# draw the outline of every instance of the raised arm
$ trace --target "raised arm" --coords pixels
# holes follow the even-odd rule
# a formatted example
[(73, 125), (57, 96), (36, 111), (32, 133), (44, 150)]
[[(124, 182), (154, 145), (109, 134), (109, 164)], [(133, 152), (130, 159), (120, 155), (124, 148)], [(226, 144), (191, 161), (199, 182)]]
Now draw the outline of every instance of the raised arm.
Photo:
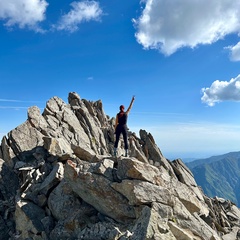
[(128, 114), (130, 111), (132, 107), (133, 103), (135, 99), (135, 96), (133, 96), (130, 104), (126, 112)]

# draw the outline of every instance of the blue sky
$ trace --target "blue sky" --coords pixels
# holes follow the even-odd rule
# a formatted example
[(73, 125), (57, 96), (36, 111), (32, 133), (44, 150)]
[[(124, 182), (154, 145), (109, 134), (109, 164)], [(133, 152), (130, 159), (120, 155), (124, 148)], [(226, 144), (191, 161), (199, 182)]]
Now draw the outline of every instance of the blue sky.
[(26, 120), (28, 107), (36, 105), (43, 110), (47, 100), (56, 95), (67, 102), (68, 93), (74, 91), (87, 100), (102, 100), (106, 115), (115, 116), (121, 104), (128, 105), (133, 95), (137, 96), (128, 121), (130, 130), (137, 132), (142, 128), (151, 133), (162, 152), (168, 158), (205, 157), (240, 150), (240, 4), (239, 0), (203, 0), (199, 1), (179, 0), (141, 0), (122, 1), (118, 0), (88, 1), (26, 0), (0, 0), (0, 124), (0, 138), (14, 128)]

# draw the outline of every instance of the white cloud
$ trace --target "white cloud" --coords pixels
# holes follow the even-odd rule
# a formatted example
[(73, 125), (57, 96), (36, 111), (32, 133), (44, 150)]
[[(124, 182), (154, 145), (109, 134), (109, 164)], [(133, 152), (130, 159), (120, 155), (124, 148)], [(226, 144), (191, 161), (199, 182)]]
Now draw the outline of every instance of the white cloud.
[(193, 48), (201, 44), (211, 44), (222, 38), (226, 35), (232, 33), (240, 33), (240, 0), (207, 0), (195, 1), (183, 0), (179, 1), (175, 0), (143, 0), (146, 4), (142, 14), (139, 19), (134, 19), (133, 21), (137, 29), (136, 36), (138, 42), (146, 49), (157, 49), (166, 55), (170, 55), (182, 47), (189, 47)]
[(30, 107), (26, 107), (12, 106), (0, 106), (0, 109), (13, 109), (17, 110), (22, 109), (27, 109)]
[(0, 20), (6, 21), (5, 22), (5, 26), (10, 27), (17, 25), (21, 28), (25, 28), (27, 27), (36, 31), (41, 31), (41, 30), (38, 26), (39, 23), (45, 20), (45, 12), (48, 5), (48, 3), (44, 0), (0, 0)]
[(25, 102), (21, 100), (9, 99), (0, 99), (0, 102)]
[(33, 101), (35, 100), (27, 101), (12, 99), (0, 99), (0, 102), (11, 102), (26, 103), (33, 103), (31, 102), (38, 103), (44, 103), (41, 101)]
[(234, 46), (229, 46), (225, 48), (228, 49), (230, 50), (230, 60), (233, 61), (240, 61), (240, 42), (239, 42)]
[(229, 82), (227, 81), (221, 81), (217, 80), (213, 82), (211, 86), (208, 88), (204, 88), (202, 89), (203, 95), (201, 99), (203, 103), (205, 103), (210, 106), (214, 106), (216, 102), (227, 101), (240, 101), (240, 76), (239, 74), (236, 78), (232, 78)]
[(78, 25), (83, 22), (93, 20), (98, 21), (103, 12), (100, 7), (98, 2), (94, 1), (83, 1), (81, 2), (72, 2), (71, 4), (72, 10), (66, 14), (62, 16), (59, 22), (54, 28), (58, 30), (65, 30), (71, 32), (77, 31), (78, 29)]

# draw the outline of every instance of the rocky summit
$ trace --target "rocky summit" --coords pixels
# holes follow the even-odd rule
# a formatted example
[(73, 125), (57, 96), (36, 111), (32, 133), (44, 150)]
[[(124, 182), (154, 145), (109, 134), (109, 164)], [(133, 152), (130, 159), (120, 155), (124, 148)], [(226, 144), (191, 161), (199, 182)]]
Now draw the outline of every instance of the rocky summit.
[(1, 142), (0, 153), (0, 239), (57, 240), (63, 239), (104, 240), (220, 240), (229, 240), (240, 239), (240, 211), (232, 202), (219, 197), (211, 198), (207, 197), (197, 185), (191, 172), (179, 158), (171, 162), (165, 158), (156, 144), (152, 135), (144, 130), (140, 130), (138, 137), (135, 133), (129, 132), (129, 157), (122, 157), (124, 152), (122, 138), (119, 143), (118, 156), (113, 158), (114, 132), (115, 119), (105, 115), (101, 101), (88, 101), (80, 98), (77, 93), (71, 92), (68, 97), (68, 103), (57, 97), (51, 97), (42, 113), (38, 107), (34, 106), (28, 109), (27, 120), (4, 136)]

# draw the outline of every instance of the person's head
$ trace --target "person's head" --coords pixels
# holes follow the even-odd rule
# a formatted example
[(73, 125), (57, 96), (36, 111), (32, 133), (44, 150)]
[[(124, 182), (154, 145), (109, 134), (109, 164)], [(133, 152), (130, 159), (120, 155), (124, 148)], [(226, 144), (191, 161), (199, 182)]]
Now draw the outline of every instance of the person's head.
[(122, 111), (123, 112), (125, 107), (123, 106), (125, 105), (121, 105), (119, 108), (121, 112)]

